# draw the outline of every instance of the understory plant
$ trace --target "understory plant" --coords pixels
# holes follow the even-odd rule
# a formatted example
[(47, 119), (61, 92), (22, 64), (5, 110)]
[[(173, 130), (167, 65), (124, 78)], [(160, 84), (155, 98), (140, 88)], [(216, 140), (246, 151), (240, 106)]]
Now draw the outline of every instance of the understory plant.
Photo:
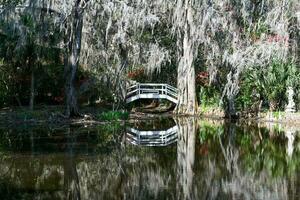
[(97, 117), (99, 120), (110, 121), (125, 120), (129, 118), (129, 114), (128, 112), (114, 111), (108, 111), (110, 112), (105, 112), (98, 115)]
[(263, 89), (267, 98), (269, 105), (269, 107), (270, 111), (274, 111), (279, 108), (279, 107), (286, 98), (286, 89), (287, 85), (286, 85), (289, 74), (288, 66), (285, 64), (279, 61), (273, 61), (268, 67), (263, 79)]
[(201, 87), (199, 93), (199, 97), (201, 106), (205, 107), (209, 106), (210, 107), (218, 107), (220, 100), (220, 95), (216, 89), (212, 87)]
[(252, 67), (251, 69), (247, 70), (241, 80), (241, 89), (237, 100), (240, 109), (244, 111), (252, 112), (256, 110), (258, 112), (259, 106), (263, 105), (267, 105), (270, 111), (280, 110), (284, 109), (284, 107), (287, 101), (287, 97), (286, 93), (287, 87), (291, 86), (295, 89), (297, 89), (299, 80), (298, 79), (299, 70), (296, 67), (292, 62), (285, 63), (277, 60), (273, 60), (266, 68), (262, 68), (259, 66)]

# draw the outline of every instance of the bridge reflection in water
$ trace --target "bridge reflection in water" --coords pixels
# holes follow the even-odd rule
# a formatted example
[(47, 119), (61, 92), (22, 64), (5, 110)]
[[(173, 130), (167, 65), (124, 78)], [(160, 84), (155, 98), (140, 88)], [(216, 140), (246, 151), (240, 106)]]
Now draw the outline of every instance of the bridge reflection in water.
[(141, 131), (137, 129), (133, 128), (127, 128), (126, 139), (129, 143), (136, 145), (147, 146), (166, 146), (176, 142), (178, 137), (178, 129), (177, 125), (174, 126), (166, 130), (154, 131)]

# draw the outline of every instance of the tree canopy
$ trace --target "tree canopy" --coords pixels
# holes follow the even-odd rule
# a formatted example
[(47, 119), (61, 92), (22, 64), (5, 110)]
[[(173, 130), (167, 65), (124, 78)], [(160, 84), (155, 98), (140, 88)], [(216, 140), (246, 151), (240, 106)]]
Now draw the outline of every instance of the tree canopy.
[[(69, 1), (47, 0), (18, 0), (12, 1), (0, 0), (0, 58), (1, 62), (0, 101), (0, 106), (33, 104), (34, 100), (40, 103), (60, 104), (66, 101), (66, 116), (79, 115), (77, 99), (79, 99), (79, 104), (98, 101), (121, 105), (126, 95), (126, 88), (132, 81), (147, 82), (165, 82), (178, 87), (179, 93), (179, 102), (175, 111), (179, 114), (194, 114), (198, 111), (197, 107), (208, 102), (217, 106), (221, 105), (230, 117), (244, 110), (250, 110), (251, 105), (269, 105), (272, 110), (283, 109), (286, 102), (285, 95), (288, 85), (298, 92), (299, 87), (298, 75), (299, 71), (299, 50), (300, 4), (298, 0), (161, 0), (123, 0), (75, 0)], [(299, 102), (300, 98), (295, 96), (295, 101)]]

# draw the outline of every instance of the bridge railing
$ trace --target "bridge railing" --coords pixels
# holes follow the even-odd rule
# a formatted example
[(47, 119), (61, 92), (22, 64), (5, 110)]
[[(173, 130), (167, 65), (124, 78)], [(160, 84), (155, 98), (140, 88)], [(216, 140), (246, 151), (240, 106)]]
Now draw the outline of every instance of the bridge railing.
[(138, 83), (136, 84), (131, 86), (127, 88), (127, 98), (137, 95), (142, 94), (150, 94), (165, 95), (169, 96), (175, 99), (177, 99), (178, 92), (177, 88), (167, 84), (162, 84), (144, 83)]

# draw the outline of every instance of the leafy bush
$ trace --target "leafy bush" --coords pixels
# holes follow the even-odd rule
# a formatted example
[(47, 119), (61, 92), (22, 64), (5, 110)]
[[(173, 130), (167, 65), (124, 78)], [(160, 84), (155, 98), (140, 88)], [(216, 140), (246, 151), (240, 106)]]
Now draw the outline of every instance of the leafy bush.
[(287, 86), (292, 86), (297, 90), (299, 79), (299, 71), (293, 63), (284, 63), (280, 61), (274, 60), (268, 67), (264, 68), (257, 66), (250, 69), (245, 73), (241, 80), (240, 91), (238, 99), (237, 97), (238, 106), (240, 110), (255, 109), (251, 107), (259, 106), (257, 105), (262, 101), (268, 103), (270, 111), (272, 111), (283, 108), (287, 101), (286, 90)]
[(221, 97), (220, 94), (217, 90), (217, 89), (212, 86), (208, 86), (204, 87), (200, 87), (198, 95), (199, 101), (202, 107), (211, 106), (216, 107), (220, 106), (219, 105)]
[(108, 121), (125, 120), (129, 118), (129, 114), (128, 112), (114, 111), (108, 111), (110, 112), (105, 112), (98, 115), (97, 118), (97, 119), (107, 121)]
[(237, 109), (241, 111), (246, 111), (247, 113), (251, 113), (256, 110), (257, 110), (261, 100), (263, 99), (263, 92), (264, 94), (263, 87), (263, 73), (259, 70), (255, 68), (249, 70), (242, 76), (240, 84), (240, 91), (236, 101), (237, 105)]

